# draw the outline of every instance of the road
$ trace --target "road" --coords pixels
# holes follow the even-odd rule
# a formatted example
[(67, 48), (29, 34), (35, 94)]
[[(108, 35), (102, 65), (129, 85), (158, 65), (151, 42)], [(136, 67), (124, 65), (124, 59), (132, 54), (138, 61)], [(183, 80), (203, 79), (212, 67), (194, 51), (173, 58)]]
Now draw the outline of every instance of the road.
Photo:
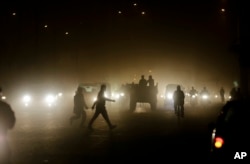
[[(171, 109), (160, 108), (156, 111), (151, 111), (146, 104), (137, 105), (136, 111), (131, 113), (125, 108), (112, 106), (108, 108), (111, 121), (119, 126), (111, 132), (101, 116), (96, 121), (93, 126), (94, 130), (90, 131), (85, 127), (79, 128), (79, 121), (74, 122), (72, 126), (69, 123), (69, 117), (73, 114), (70, 105), (64, 107), (52, 109), (46, 108), (29, 108), (31, 109), (20, 108), (15, 110), (17, 121), (14, 129), (10, 130), (8, 134), (9, 144), (11, 151), (11, 160), (13, 164), (33, 164), (48, 163), (59, 164), (112, 162), (119, 163), (124, 162), (128, 163), (137, 160), (144, 161), (153, 160), (158, 163), (163, 160), (167, 161), (173, 159), (177, 161), (185, 159), (186, 161), (203, 160), (208, 160), (209, 145), (208, 124), (215, 119), (218, 111), (223, 104), (214, 104), (206, 108), (198, 107), (194, 108), (187, 105), (185, 109), (185, 117), (179, 121)], [(87, 123), (93, 114), (93, 110), (87, 109)]]

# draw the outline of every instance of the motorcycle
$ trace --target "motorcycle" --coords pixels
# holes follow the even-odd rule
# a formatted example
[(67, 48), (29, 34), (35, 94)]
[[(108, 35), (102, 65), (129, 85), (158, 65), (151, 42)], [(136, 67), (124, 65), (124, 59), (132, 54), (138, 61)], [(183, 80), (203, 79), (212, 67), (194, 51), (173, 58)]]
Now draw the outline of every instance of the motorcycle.
[(190, 105), (195, 106), (198, 104), (198, 94), (192, 94), (194, 95), (190, 95)]
[(202, 93), (200, 96), (200, 104), (203, 105), (209, 105), (211, 101), (210, 99), (210, 95), (206, 93)]

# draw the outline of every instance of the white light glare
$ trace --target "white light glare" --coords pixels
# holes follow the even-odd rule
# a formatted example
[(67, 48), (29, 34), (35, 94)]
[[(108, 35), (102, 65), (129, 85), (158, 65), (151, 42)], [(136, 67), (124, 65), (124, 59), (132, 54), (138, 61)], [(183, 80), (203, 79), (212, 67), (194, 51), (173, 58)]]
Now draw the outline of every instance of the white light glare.
[(23, 101), (25, 106), (29, 106), (29, 105), (31, 101), (31, 96), (30, 95), (26, 95), (23, 97)]
[(53, 102), (54, 104), (56, 100), (56, 97), (52, 95), (47, 95), (45, 99), (46, 102), (48, 106), (52, 106)]
[(204, 99), (208, 99), (208, 96), (206, 95), (202, 95), (203, 100)]
[(168, 93), (167, 96), (168, 99), (172, 100), (173, 98), (173, 94), (172, 93)]

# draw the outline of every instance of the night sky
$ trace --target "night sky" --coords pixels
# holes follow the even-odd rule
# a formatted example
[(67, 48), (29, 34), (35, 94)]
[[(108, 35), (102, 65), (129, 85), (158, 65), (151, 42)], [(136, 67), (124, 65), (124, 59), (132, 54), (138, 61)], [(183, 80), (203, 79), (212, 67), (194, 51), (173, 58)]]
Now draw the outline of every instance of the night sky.
[(32, 82), (51, 81), (66, 85), (70, 82), (85, 82), (108, 81), (112, 83), (119, 84), (135, 81), (143, 74), (147, 77), (150, 73), (161, 86), (170, 83), (186, 83), (182, 84), (189, 87), (193, 85), (200, 87), (205, 85), (219, 87), (223, 85), (231, 87), (232, 82), (238, 78), (238, 69), (237, 56), (230, 51), (230, 46), (234, 41), (236, 33), (229, 16), (230, 10), (225, 0), (182, 0), (176, 1), (140, 0), (130, 1), (121, 0), (117, 1), (113, 0), (69, 1), (50, 1), (46, 0), (33, 2), (4, 0), (0, 6), (1, 10), (1, 45), (0, 50), (1, 56), (0, 85), (7, 85), (12, 81), (23, 83), (28, 81)]

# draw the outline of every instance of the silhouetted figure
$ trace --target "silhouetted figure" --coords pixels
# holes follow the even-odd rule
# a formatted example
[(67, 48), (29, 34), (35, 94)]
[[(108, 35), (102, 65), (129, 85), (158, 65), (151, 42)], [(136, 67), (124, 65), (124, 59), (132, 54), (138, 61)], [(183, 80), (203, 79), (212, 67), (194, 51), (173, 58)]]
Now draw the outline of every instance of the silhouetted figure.
[(210, 94), (207, 89), (208, 88), (204, 87), (203, 88), (200, 93), (200, 102), (202, 106), (203, 104), (205, 108), (207, 104), (208, 105), (211, 103)]
[[(10, 156), (11, 158), (11, 153), (10, 148), (8, 143), (7, 134), (8, 130), (12, 129), (14, 126), (16, 121), (15, 114), (10, 105), (6, 102), (4, 102), (1, 98), (0, 101), (0, 164), (9, 164), (11, 163)], [(0, 95), (2, 98), (2, 90), (0, 87)]]
[(225, 101), (225, 91), (223, 87), (221, 87), (220, 92), (221, 101), (224, 103)]
[(93, 110), (96, 106), (96, 108), (95, 112), (92, 118), (89, 123), (88, 127), (91, 131), (92, 129), (92, 125), (99, 115), (100, 114), (101, 114), (107, 123), (109, 127), (110, 130), (114, 129), (116, 126), (117, 125), (112, 125), (109, 118), (106, 108), (105, 103), (106, 105), (106, 101), (109, 101), (114, 102), (116, 101), (105, 97), (104, 92), (105, 94), (106, 89), (106, 85), (102, 84), (100, 90), (98, 94), (97, 99), (94, 103), (92, 107)]
[(142, 75), (140, 80), (139, 81), (139, 86), (146, 87), (147, 85), (147, 81), (144, 76), (145, 75)]
[(196, 105), (198, 102), (198, 97), (197, 99), (198, 93), (198, 91), (192, 86), (191, 90), (189, 91), (190, 97), (189, 96), (190, 100), (190, 104), (192, 105)]
[(206, 87), (203, 87), (202, 91), (199, 93), (202, 95), (209, 95), (209, 93)]
[(196, 89), (193, 87), (192, 87), (189, 93), (191, 97), (194, 95), (196, 95), (198, 93)]
[(75, 115), (70, 118), (70, 124), (72, 124), (74, 120), (80, 119), (81, 117), (81, 121), (80, 126), (81, 128), (84, 124), (86, 120), (86, 111), (83, 109), (88, 109), (88, 106), (86, 104), (83, 93), (83, 89), (82, 87), (78, 87), (76, 93), (74, 97), (74, 106), (73, 111)]
[(148, 81), (147, 82), (149, 85), (149, 87), (154, 87), (154, 80), (150, 74)]
[(174, 93), (173, 95), (174, 105), (175, 113), (178, 114), (178, 109), (180, 109), (180, 111), (179, 111), (182, 117), (184, 117), (184, 103), (185, 95), (183, 91), (182, 92), (181, 88), (179, 84), (177, 87), (177, 89)]

